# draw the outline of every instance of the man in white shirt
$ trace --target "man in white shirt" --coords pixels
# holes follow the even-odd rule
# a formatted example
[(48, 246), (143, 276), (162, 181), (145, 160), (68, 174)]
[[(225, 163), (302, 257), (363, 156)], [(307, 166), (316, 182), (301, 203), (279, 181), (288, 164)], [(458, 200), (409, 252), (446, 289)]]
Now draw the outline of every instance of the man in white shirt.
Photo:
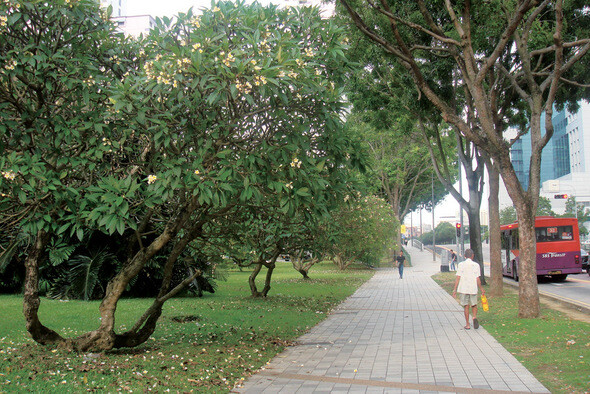
[(479, 323), (477, 317), (477, 306), (478, 286), (481, 290), (482, 294), (486, 294), (481, 284), (480, 275), (480, 266), (472, 260), (474, 254), (471, 249), (467, 249), (464, 254), (467, 259), (457, 265), (456, 279), (453, 291), (453, 297), (455, 297), (458, 292), (460, 304), (464, 307), (464, 311), (466, 323), (465, 328), (466, 330), (470, 329), (469, 308), (471, 305), (473, 320), (474, 329), (479, 329)]

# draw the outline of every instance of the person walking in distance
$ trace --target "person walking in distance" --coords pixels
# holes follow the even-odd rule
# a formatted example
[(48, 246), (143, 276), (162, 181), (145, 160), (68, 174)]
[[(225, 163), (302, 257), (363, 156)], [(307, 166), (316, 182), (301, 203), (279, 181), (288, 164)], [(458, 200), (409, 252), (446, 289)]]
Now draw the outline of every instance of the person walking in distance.
[(398, 265), (398, 268), (400, 279), (403, 279), (403, 272), (405, 257), (402, 250), (400, 250), (398, 256), (396, 256), (396, 260)]
[(470, 329), (469, 308), (472, 310), (473, 325), (475, 329), (479, 329), (479, 322), (477, 318), (477, 304), (478, 288), (480, 289), (482, 294), (485, 295), (485, 291), (481, 285), (480, 274), (480, 266), (472, 260), (474, 253), (471, 249), (467, 249), (464, 253), (466, 259), (462, 262), (458, 264), (453, 292), (453, 298), (458, 294), (459, 302), (464, 308), (464, 312), (466, 323), (465, 328), (466, 330)]
[(456, 267), (457, 258), (457, 254), (451, 248), (451, 258), (450, 269), (454, 271)]

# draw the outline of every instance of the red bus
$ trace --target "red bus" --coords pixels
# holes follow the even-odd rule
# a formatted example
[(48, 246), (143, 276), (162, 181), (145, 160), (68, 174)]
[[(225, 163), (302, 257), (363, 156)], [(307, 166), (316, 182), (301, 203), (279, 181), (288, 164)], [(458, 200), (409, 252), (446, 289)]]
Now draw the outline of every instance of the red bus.
[[(556, 218), (549, 216), (540, 216), (535, 218), (535, 227), (537, 246), (536, 268), (538, 276), (551, 276), (553, 280), (564, 281), (568, 274), (582, 273), (581, 254), (578, 223), (576, 218)], [(503, 276), (509, 276), (518, 281), (519, 245), (518, 233), (519, 225), (518, 222), (501, 226)]]

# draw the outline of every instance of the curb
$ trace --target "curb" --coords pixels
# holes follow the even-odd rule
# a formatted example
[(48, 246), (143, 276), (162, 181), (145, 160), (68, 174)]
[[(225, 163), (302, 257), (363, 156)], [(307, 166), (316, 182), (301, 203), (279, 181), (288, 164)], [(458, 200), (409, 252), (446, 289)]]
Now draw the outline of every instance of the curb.
[[(552, 294), (546, 293), (540, 291), (539, 294), (540, 298), (544, 298), (560, 304), (564, 306), (575, 310), (579, 312), (586, 313), (590, 314), (590, 307), (584, 306), (585, 305), (580, 305)], [(512, 283), (503, 281), (503, 283), (517, 289), (520, 287), (517, 283)]]

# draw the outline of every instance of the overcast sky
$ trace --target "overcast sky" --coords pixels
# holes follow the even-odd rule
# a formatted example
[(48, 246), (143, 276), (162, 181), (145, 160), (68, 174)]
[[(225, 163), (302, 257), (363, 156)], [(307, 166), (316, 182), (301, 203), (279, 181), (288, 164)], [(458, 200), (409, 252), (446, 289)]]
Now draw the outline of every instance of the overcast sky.
[(195, 10), (202, 8), (209, 8), (211, 3), (210, 0), (127, 0), (127, 15), (137, 15), (148, 14), (154, 17), (159, 16), (173, 16), (181, 12), (186, 12), (190, 7), (194, 7)]

